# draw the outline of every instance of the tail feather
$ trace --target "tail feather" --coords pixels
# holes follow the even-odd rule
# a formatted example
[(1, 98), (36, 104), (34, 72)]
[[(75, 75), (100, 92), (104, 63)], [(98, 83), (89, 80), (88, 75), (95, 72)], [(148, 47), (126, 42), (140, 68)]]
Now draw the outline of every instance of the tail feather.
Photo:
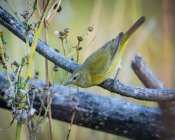
[(121, 48), (124, 48), (125, 45), (128, 40), (133, 33), (145, 22), (145, 18), (143, 15), (142, 17), (138, 19), (135, 23), (136, 24), (132, 24), (134, 25), (130, 28), (129, 29), (124, 35), (124, 36), (121, 43)]

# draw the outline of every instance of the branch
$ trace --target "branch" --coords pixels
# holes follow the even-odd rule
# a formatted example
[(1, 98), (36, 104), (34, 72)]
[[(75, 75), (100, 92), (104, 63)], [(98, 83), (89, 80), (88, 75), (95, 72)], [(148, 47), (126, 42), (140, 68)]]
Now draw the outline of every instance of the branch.
[[(156, 128), (159, 126), (159, 122), (157, 119), (160, 115), (159, 108), (152, 108), (134, 104), (126, 102), (121, 100), (108, 97), (93, 93), (88, 93), (81, 90), (78, 98), (77, 89), (71, 89), (71, 95), (74, 102), (79, 98), (78, 106), (76, 111), (76, 115), (74, 120), (74, 124), (105, 132), (113, 134), (127, 137), (132, 139), (136, 139), (140, 140), (141, 139), (145, 140), (150, 139), (154, 140), (159, 138), (158, 132)], [(64, 121), (69, 123), (73, 112), (74, 111), (74, 107), (70, 98), (70, 92), (67, 87), (60, 86), (55, 84), (51, 88), (51, 90), (54, 94), (52, 101), (51, 110), (53, 118), (59, 120)], [(0, 75), (0, 90), (2, 91), (9, 87), (8, 86), (7, 81), (5, 77), (5, 74), (1, 72)], [(35, 84), (37, 88), (45, 86), (46, 83), (38, 80), (31, 80), (29, 84)], [(0, 106), (1, 107), (7, 108), (5, 103), (3, 100), (3, 95), (1, 91)], [(41, 108), (40, 107), (40, 103), (36, 100), (33, 106), (37, 109)]]
[(141, 56), (137, 55), (136, 55), (134, 60), (132, 61), (131, 66), (134, 71), (140, 80), (145, 86), (145, 87), (150, 88), (164, 88), (163, 84), (156, 76), (146, 64)]
[[(131, 97), (137, 99), (151, 101), (168, 101), (175, 100), (175, 89), (151, 89), (139, 87), (131, 86), (123, 84), (118, 81), (113, 82), (112, 78), (107, 80), (98, 86), (100, 86), (105, 89), (115, 93), (119, 94), (123, 96)], [(72, 72), (79, 67), (79, 63), (78, 65), (76, 62), (69, 59), (63, 56), (55, 51), (40, 40), (39, 39), (37, 46), (36, 51), (43, 56), (55, 64), (66, 70), (70, 72)], [(24, 41), (25, 41), (25, 31), (22, 24), (17, 21), (16, 19), (3, 9), (0, 6), (0, 23), (3, 25), (13, 33), (17, 36)], [(33, 39), (33, 36), (30, 32), (29, 37), (29, 38), (30, 45)]]
[[(158, 101), (161, 112), (160, 120), (161, 122), (159, 128), (159, 132), (161, 139), (167, 140), (171, 140), (175, 138), (175, 120), (174, 122), (175, 114), (174, 110), (175, 106), (175, 101), (170, 102), (165, 101), (167, 102), (159, 102)], [(134, 71), (137, 75), (141, 81), (146, 87), (151, 88), (162, 88), (164, 87), (162, 82), (155, 76), (151, 70), (145, 63), (142, 57), (137, 55), (135, 56), (135, 60), (133, 60), (131, 65)]]

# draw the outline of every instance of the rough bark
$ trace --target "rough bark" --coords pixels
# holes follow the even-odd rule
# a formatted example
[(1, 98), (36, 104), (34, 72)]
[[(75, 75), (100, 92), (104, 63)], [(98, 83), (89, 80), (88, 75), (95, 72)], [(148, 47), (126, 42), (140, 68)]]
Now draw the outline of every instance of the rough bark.
[[(160, 138), (163, 140), (171, 140), (175, 139), (175, 103), (174, 101), (169, 102), (165, 101), (160, 101), (162, 102), (158, 102), (160, 107), (161, 115), (159, 119), (161, 123), (160, 124), (157, 129), (159, 129)], [(162, 82), (155, 76), (151, 70), (146, 64), (142, 58), (141, 56), (136, 55), (135, 58), (135, 60), (133, 60), (131, 65), (134, 71), (138, 77), (145, 86), (149, 88), (162, 88), (164, 87)]]
[[(79, 95), (77, 95), (77, 89), (71, 89), (71, 96), (67, 87), (62, 86), (54, 84), (51, 88), (51, 90), (54, 94), (52, 99), (51, 110), (53, 119), (64, 121), (70, 123), (70, 122), (74, 108), (74, 105), (72, 104), (72, 100), (76, 102), (78, 96), (79, 96), (77, 109), (76, 111), (76, 115), (74, 120), (74, 124), (92, 129), (109, 133), (122, 136), (127, 137), (131, 139), (144, 140), (152, 140), (159, 139), (159, 135), (157, 129), (159, 125), (158, 117), (160, 119), (160, 112), (158, 108), (152, 108), (127, 102), (126, 101), (104, 96), (94, 93), (89, 93), (84, 91), (80, 91)], [(2, 91), (8, 88), (8, 85), (6, 81), (5, 74), (1, 72), (0, 75), (0, 90)], [(46, 83), (38, 80), (31, 80), (29, 84), (35, 84), (38, 88), (45, 86)], [(3, 99), (3, 92), (0, 92), (0, 107), (7, 108), (6, 104)], [(36, 99), (34, 106), (36, 109), (40, 109), (40, 102)]]

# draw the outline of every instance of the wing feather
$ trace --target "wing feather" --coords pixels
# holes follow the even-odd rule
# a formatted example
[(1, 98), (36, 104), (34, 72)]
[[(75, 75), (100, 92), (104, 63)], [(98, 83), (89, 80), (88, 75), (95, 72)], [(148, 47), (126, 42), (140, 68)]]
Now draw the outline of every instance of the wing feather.
[(86, 59), (87, 60), (83, 63), (82, 67), (83, 67), (89, 71), (91, 75), (105, 74), (108, 70), (110, 66), (113, 61), (114, 58), (115, 60), (115, 57), (120, 46), (120, 43), (122, 39), (123, 35), (123, 33), (120, 33), (117, 38), (114, 39), (106, 43), (104, 46), (100, 48)]

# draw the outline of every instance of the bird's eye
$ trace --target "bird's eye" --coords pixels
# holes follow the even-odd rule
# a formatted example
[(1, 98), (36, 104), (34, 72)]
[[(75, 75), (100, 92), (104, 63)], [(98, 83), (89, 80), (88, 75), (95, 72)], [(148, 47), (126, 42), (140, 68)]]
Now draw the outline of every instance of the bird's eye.
[(73, 76), (73, 80), (76, 80), (77, 79), (76, 75), (74, 78)]

